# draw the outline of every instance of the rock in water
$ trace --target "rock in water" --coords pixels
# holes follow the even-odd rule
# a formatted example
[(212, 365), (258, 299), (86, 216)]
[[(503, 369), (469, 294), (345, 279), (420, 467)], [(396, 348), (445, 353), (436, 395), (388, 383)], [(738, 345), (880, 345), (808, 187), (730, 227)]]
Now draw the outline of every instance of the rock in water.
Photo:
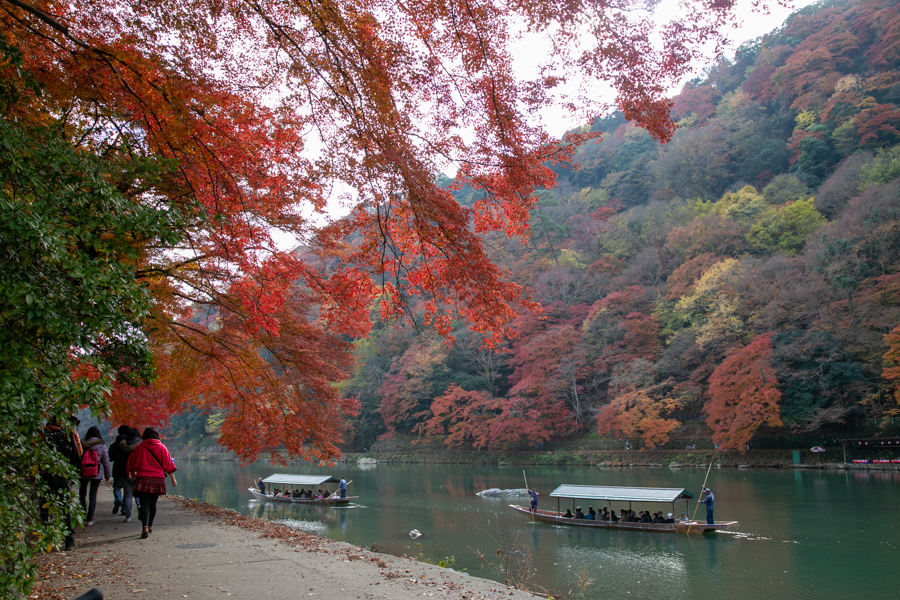
[(357, 461), (358, 464), (376, 464), (378, 460), (370, 457), (360, 457)]
[(527, 490), (523, 488), (519, 489), (506, 489), (492, 488), (475, 493), (482, 497), (508, 497), (527, 496)]
[(418, 539), (416, 538), (422, 537), (423, 534), (416, 529), (414, 529), (409, 532), (409, 536), (413, 539)]

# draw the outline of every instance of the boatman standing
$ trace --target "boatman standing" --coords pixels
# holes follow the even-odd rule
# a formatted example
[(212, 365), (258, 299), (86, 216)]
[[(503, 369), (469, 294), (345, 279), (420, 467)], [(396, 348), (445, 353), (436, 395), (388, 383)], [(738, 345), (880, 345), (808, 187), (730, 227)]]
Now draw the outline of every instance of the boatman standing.
[(707, 524), (714, 524), (714, 496), (710, 489), (707, 488), (703, 490), (703, 493), (707, 494), (706, 498), (701, 500), (702, 503), (706, 504)]
[(538, 493), (533, 489), (529, 489), (528, 491), (530, 499), (530, 508), (533, 513), (537, 511), (538, 501)]
[(262, 478), (258, 478), (257, 481), (257, 485), (261, 493), (265, 496), (266, 492), (265, 484)]
[(346, 494), (347, 484), (345, 478), (342, 476), (339, 483), (340, 494), (340, 498), (342, 499), (346, 498)]

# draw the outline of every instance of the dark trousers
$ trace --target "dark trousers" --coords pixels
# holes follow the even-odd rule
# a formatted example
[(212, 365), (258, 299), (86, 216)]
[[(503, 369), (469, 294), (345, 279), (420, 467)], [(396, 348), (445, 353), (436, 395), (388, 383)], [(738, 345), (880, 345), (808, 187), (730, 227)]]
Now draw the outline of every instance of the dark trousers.
[(713, 511), (707, 511), (707, 524), (714, 524)]
[(340, 498), (346, 498), (346, 489), (341, 489), (340, 492)]
[[(93, 521), (97, 500), (97, 495), (101, 479), (80, 479), (79, 499), (82, 507), (86, 512), (86, 521)], [(89, 498), (86, 498), (89, 490)]]
[(71, 488), (68, 482), (56, 483), (48, 481), (47, 484), (49, 488), (49, 497), (44, 499), (41, 503), (40, 512), (41, 522), (45, 524), (50, 523), (50, 512), (48, 504), (54, 502), (59, 502), (58, 508), (62, 510), (64, 514), (63, 518), (67, 539), (74, 539), (71, 514), (71, 507), (67, 507), (63, 506), (63, 500), (67, 491)]
[(152, 527), (156, 513), (157, 501), (160, 494), (156, 493), (139, 492), (135, 492), (135, 497), (140, 500), (139, 513), (139, 517), (143, 527)]

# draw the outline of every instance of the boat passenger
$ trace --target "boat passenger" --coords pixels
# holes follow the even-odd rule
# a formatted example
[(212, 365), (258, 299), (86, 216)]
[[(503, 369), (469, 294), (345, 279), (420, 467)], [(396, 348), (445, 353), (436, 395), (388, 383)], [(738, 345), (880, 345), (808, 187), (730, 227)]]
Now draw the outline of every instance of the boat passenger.
[(563, 518), (573, 518), (573, 516), (570, 510), (568, 508), (563, 516)]
[(301, 491), (296, 489), (295, 488), (292, 492), (291, 497), (294, 498), (300, 498), (301, 496)]
[(675, 523), (675, 521), (673, 513), (668, 513), (665, 520), (664, 519), (664, 523)]
[(289, 498), (291, 497), (291, 493), (289, 490), (285, 490), (282, 497)]
[(320, 487), (317, 492), (317, 494), (316, 498), (318, 499), (322, 499), (323, 497), (323, 491)]
[(627, 516), (627, 522), (638, 522), (638, 519), (635, 514), (633, 510), (629, 510)]
[(610, 521), (613, 522), (617, 522), (619, 521), (619, 517), (616, 515), (615, 510), (612, 510), (610, 513)]
[(585, 518), (585, 514), (583, 512), (581, 507), (577, 506), (575, 511), (574, 518), (577, 519), (583, 519)]
[(640, 522), (643, 523), (649, 523), (651, 522), (651, 518), (649, 512), (650, 511), (641, 511), (641, 515)]
[(588, 513), (585, 518), (588, 520), (596, 520), (596, 516), (597, 514), (595, 510), (594, 510), (592, 506), (589, 506), (589, 510)]
[(682, 512), (680, 518), (677, 520), (680, 522), (687, 522), (688, 520), (688, 518), (685, 512)]
[(609, 521), (609, 515), (607, 507), (603, 507), (602, 509), (602, 513), (600, 517), (600, 520)]
[(651, 522), (652, 523), (658, 523), (662, 522), (659, 513), (657, 513), (653, 515)]

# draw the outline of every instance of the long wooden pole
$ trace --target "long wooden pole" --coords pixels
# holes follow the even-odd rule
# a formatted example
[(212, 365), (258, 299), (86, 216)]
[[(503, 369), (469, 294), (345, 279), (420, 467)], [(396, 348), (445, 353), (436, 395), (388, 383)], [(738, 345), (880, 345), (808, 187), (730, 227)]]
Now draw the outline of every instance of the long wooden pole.
[[(523, 477), (525, 482), (526, 490), (526, 494), (528, 495), (529, 499), (529, 509), (530, 507), (531, 501), (530, 488), (528, 487), (527, 478), (526, 473), (525, 475), (525, 471), (523, 468)], [(534, 512), (530, 510), (533, 524), (535, 523), (535, 521)]]
[[(696, 513), (699, 508), (700, 500), (700, 496), (702, 496), (703, 492), (706, 488), (708, 479), (711, 469), (712, 464), (710, 460), (710, 462), (707, 473), (695, 506), (695, 510), (692, 518), (692, 522), (696, 520)], [(687, 534), (689, 535), (692, 523), (688, 527)]]

